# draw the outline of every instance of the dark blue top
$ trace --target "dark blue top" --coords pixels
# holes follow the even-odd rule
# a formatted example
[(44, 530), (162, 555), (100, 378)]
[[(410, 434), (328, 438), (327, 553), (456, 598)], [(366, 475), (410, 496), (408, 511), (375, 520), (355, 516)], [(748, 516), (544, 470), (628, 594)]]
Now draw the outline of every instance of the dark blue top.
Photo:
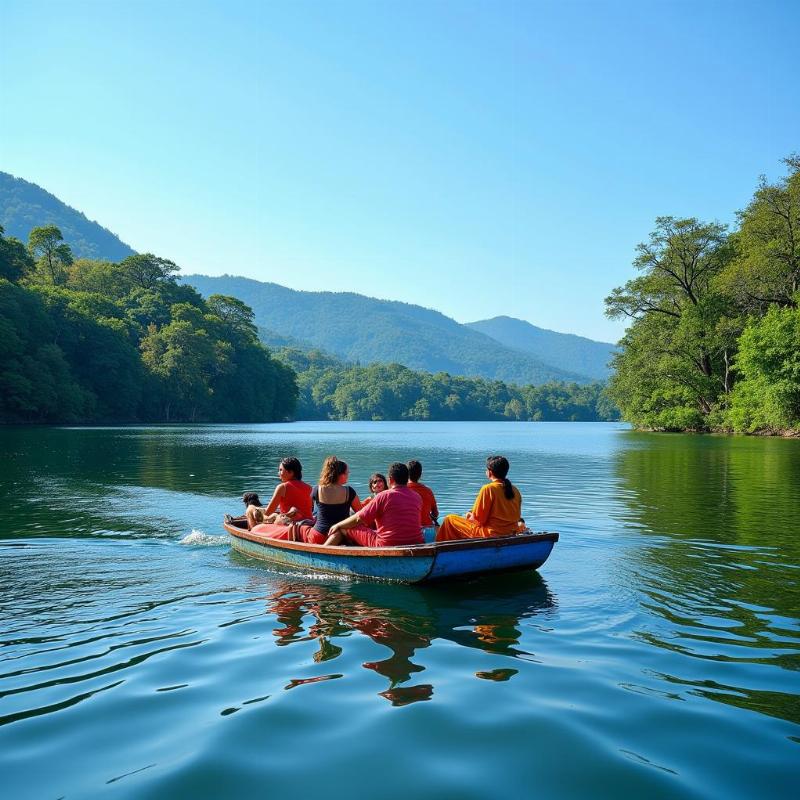
[(348, 493), (346, 501), (336, 504), (320, 502), (318, 492), (320, 486), (315, 486), (312, 492), (312, 501), (316, 509), (316, 522), (313, 528), (321, 533), (328, 533), (329, 529), (336, 523), (340, 522), (350, 516), (350, 511), (352, 503), (356, 496), (355, 490), (351, 487), (347, 486)]

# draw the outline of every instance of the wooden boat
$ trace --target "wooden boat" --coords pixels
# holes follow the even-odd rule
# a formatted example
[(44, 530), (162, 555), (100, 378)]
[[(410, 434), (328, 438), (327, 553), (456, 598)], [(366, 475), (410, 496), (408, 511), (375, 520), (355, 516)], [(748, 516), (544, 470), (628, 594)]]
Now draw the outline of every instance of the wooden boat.
[(245, 522), (236, 519), (223, 522), (234, 550), (284, 567), (300, 569), (309, 572), (414, 584), (508, 571), (537, 569), (546, 561), (560, 534), (553, 532), (534, 533), (524, 532), (505, 537), (464, 540), (380, 548), (329, 546), (278, 540), (247, 530)]

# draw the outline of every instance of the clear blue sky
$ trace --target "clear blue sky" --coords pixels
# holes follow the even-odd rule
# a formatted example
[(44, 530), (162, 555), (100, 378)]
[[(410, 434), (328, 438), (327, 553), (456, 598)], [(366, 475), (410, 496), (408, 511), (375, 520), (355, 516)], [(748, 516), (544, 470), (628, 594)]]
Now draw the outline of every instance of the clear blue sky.
[(39, 184), (115, 232), (133, 247), (173, 259), (187, 272), (240, 274), (304, 289), (344, 290), (427, 305), (465, 322), (506, 313), (545, 327), (606, 340), (619, 338), (623, 325), (603, 319), (603, 297), (630, 277), (635, 243), (647, 237), (656, 216), (670, 213), (731, 222), (753, 193), (759, 174), (782, 175), (781, 158), (800, 149), (800, 1), (692, 2), (470, 2), (333, 0), (270, 2), (2, 0), (0, 22), (0, 169)]

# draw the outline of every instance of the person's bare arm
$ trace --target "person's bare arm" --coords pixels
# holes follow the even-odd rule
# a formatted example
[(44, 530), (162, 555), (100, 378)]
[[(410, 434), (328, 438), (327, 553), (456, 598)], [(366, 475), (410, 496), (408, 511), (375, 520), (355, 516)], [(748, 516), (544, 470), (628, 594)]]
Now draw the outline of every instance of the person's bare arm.
[(328, 531), (328, 538), (325, 542), (325, 545), (340, 545), (344, 537), (341, 531), (356, 527), (361, 522), (357, 513), (342, 521), (334, 524)]
[(275, 489), (272, 498), (267, 506), (264, 510), (264, 513), (268, 515), (276, 511), (279, 505), (281, 499), (285, 493), (285, 484), (281, 483)]

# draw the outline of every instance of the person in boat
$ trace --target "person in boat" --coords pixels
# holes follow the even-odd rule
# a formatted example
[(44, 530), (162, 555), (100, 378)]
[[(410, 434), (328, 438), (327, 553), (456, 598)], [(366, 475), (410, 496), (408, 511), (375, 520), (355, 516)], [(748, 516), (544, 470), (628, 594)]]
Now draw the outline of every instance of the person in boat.
[(444, 541), (473, 538), (487, 538), (512, 535), (519, 532), (519, 525), (522, 499), (519, 490), (506, 478), (509, 468), (509, 462), (504, 456), (490, 456), (486, 462), (486, 474), (490, 482), (480, 489), (470, 512), (463, 516), (452, 514), (445, 517), (437, 533), (435, 541)]
[(420, 481), (422, 473), (422, 466), (420, 462), (416, 460), (410, 460), (407, 465), (409, 473), (409, 478), (408, 487), (417, 493), (420, 497), (422, 501), (421, 518), (421, 526), (424, 528), (432, 526), (438, 526), (438, 518), (439, 514), (435, 496), (431, 489)]
[(352, 511), (360, 510), (362, 505), (355, 490), (347, 484), (349, 468), (346, 462), (340, 460), (335, 456), (328, 456), (323, 463), (318, 484), (311, 492), (311, 498), (317, 514), (314, 519), (280, 521), (273, 523), (266, 523), (253, 528), (254, 532), (264, 534), (271, 538), (321, 544), (327, 539), (330, 527), (348, 517)]
[(313, 528), (313, 533), (304, 534), (302, 540), (320, 544), (325, 542), (332, 526), (348, 517), (352, 511), (357, 512), (363, 507), (355, 490), (347, 484), (349, 468), (346, 462), (340, 460), (335, 456), (329, 456), (324, 460), (318, 484), (312, 491), (312, 499), (316, 512), (316, 519)]
[(274, 523), (280, 518), (287, 522), (312, 518), (311, 486), (302, 481), (302, 465), (296, 457), (288, 457), (281, 460), (278, 470), (278, 475), (280, 482), (276, 487), (269, 503), (265, 508), (258, 505), (248, 505), (246, 512), (246, 517), (249, 529), (253, 529), (256, 525)]
[(245, 506), (255, 505), (257, 507), (261, 507), (262, 505), (259, 495), (255, 492), (245, 492), (242, 497), (242, 501), (244, 502)]
[(362, 505), (367, 503), (380, 493), (388, 489), (388, 483), (386, 477), (380, 473), (374, 473), (370, 476), (369, 483), (370, 494), (367, 495), (362, 502)]
[[(375, 547), (420, 544), (424, 542), (420, 523), (421, 499), (417, 493), (408, 487), (408, 467), (402, 463), (393, 463), (388, 469), (389, 489), (378, 494), (358, 512), (344, 520), (333, 525), (330, 529), (326, 545), (338, 545), (344, 542), (369, 547)], [(375, 523), (375, 528), (368, 527)]]

